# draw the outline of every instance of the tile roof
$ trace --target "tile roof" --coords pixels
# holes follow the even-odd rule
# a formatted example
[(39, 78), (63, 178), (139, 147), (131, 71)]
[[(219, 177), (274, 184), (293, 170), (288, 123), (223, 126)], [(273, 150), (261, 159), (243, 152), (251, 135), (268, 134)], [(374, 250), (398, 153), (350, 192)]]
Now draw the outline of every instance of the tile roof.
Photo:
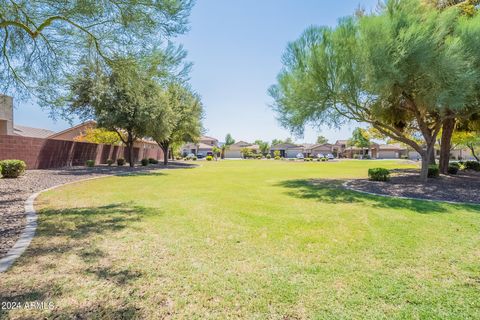
[(17, 135), (25, 137), (42, 138), (46, 138), (54, 134), (55, 134), (55, 132), (47, 129), (36, 128), (18, 125), (14, 125), (14, 135)]

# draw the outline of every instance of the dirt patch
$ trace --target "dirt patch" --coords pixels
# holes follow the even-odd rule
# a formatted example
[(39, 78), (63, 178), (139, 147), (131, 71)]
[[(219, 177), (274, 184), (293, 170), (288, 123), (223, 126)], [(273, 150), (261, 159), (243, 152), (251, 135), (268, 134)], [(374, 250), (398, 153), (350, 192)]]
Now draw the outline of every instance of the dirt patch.
[(61, 169), (37, 170), (28, 170), (26, 174), (16, 179), (0, 179), (0, 258), (4, 256), (15, 243), (18, 239), (26, 223), (24, 208), (24, 203), (29, 196), (34, 193), (57, 185), (84, 179), (108, 175), (127, 174), (125, 173), (139, 174), (158, 169), (170, 169), (192, 167), (193, 165), (185, 163), (173, 162), (166, 167), (162, 165), (151, 165), (147, 167), (118, 167), (98, 166), (93, 168), (77, 167), (72, 167)]
[(346, 185), (346, 187), (353, 190), (395, 197), (404, 197), (420, 199), (448, 201), (454, 202), (465, 203), (480, 204), (480, 173), (476, 172), (460, 172), (456, 175), (442, 175), (438, 178), (433, 179), (429, 179), (427, 184), (420, 180), (418, 170), (393, 170), (391, 181), (385, 182), (371, 181), (363, 179), (349, 181)]

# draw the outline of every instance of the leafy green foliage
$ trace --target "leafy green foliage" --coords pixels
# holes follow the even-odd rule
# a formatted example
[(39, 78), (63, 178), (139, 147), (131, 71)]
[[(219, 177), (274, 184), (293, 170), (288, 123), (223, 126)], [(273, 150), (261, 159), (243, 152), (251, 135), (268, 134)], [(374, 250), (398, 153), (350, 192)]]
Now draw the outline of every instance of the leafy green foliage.
[[(270, 88), (270, 94), (275, 100), (273, 108), (277, 112), (281, 124), (298, 134), (302, 134), (306, 125), (320, 125), (339, 126), (346, 121), (352, 120), (370, 124), (382, 134), (407, 145), (422, 155), (422, 177), (426, 179), (429, 159), (444, 119), (448, 116), (465, 113), (468, 106), (477, 106), (480, 75), (478, 42), (474, 37), (480, 33), (480, 18), (476, 16), (466, 19), (458, 10), (451, 8), (439, 11), (416, 0), (388, 0), (377, 12), (342, 19), (336, 28), (313, 27), (306, 30), (299, 40), (289, 44), (283, 58), (284, 67), (278, 77), (277, 84)], [(420, 144), (410, 138), (416, 134), (423, 139)]]
[(0, 171), (1, 175), (5, 178), (16, 178), (23, 174), (25, 174), (24, 173), (26, 169), (26, 165), (24, 161), (20, 160), (3, 160), (1, 161), (0, 162)]
[(145, 158), (141, 160), (141, 165), (144, 166), (148, 166), (150, 162), (148, 161), (150, 160)]
[(118, 158), (117, 161), (117, 165), (120, 166), (124, 166), (125, 164), (125, 159), (123, 158)]
[(89, 167), (94, 167), (95, 165), (95, 161), (93, 160), (87, 160), (86, 162), (86, 166)]
[(457, 174), (460, 168), (460, 165), (457, 163), (450, 163), (448, 167), (447, 173), (448, 172), (450, 174), (455, 175)]
[(206, 159), (206, 161), (212, 161), (213, 159), (213, 157), (212, 156), (208, 156), (204, 159)]
[(148, 160), (150, 164), (158, 164), (159, 161), (158, 160), (153, 158), (149, 158)]
[(235, 139), (233, 139), (232, 135), (229, 133), (228, 132), (225, 138), (225, 145), (229, 146), (235, 144)]
[(372, 168), (368, 170), (368, 175), (370, 180), (375, 181), (389, 181), (390, 179), (390, 170), (383, 168)]
[(33, 90), (38, 98), (44, 101), (46, 105), (51, 105), (50, 95), (59, 88), (70, 75), (78, 72), (78, 67), (87, 59), (98, 64), (108, 64), (116, 57), (126, 52), (144, 53), (159, 47), (166, 39), (186, 32), (189, 13), (193, 2), (189, 0), (145, 0), (140, 3), (135, 0), (113, 1), (97, 1), (93, 0), (73, 1), (41, 0), (17, 1), (0, 0), (0, 36), (3, 50), (0, 51), (0, 92), (19, 94)]
[(103, 128), (87, 128), (84, 133), (74, 138), (74, 141), (101, 144), (113, 145), (117, 145), (121, 143), (121, 140), (116, 132), (107, 130)]
[(428, 168), (428, 178), (435, 178), (439, 177), (440, 172), (439, 169), (438, 165), (429, 165)]
[(114, 163), (113, 159), (107, 159), (106, 163), (109, 167), (110, 166)]
[(480, 162), (476, 161), (466, 161), (465, 163), (465, 167), (467, 170), (480, 171)]
[(202, 130), (203, 106), (201, 102), (200, 97), (189, 88), (179, 83), (168, 83), (165, 88), (155, 88), (158, 93), (156, 100), (152, 104), (151, 115), (147, 125), (148, 129), (146, 133), (154, 140), (156, 141), (163, 150), (165, 155), (164, 159), (165, 165), (168, 160), (167, 156), (171, 145), (178, 143), (189, 142), (198, 140)]
[(317, 137), (316, 143), (319, 144), (324, 144), (328, 143), (328, 139), (323, 136), (321, 136), (321, 135)]

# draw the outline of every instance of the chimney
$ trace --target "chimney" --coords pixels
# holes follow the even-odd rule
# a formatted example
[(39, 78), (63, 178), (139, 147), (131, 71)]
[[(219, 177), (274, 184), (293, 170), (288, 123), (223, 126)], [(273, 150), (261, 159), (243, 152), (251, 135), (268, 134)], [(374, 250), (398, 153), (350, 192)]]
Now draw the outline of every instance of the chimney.
[(13, 97), (8, 96), (0, 94), (0, 135), (14, 135), (13, 122)]

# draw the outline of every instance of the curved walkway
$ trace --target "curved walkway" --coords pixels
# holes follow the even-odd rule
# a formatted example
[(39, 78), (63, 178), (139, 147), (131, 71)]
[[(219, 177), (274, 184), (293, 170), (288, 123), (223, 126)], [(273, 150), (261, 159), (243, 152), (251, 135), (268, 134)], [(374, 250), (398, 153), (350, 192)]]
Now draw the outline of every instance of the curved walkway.
[(187, 168), (195, 165), (175, 162), (170, 164), (166, 167), (162, 165), (153, 165), (146, 167), (113, 167), (101, 166), (92, 168), (78, 167), (50, 170), (30, 170), (23, 176), (17, 179), (0, 179), (0, 272), (6, 271), (13, 263), (26, 249), (30, 243), (35, 233), (37, 222), (37, 216), (33, 205), (36, 198), (40, 193), (71, 183), (115, 175), (125, 175), (146, 173), (153, 170), (166, 169)]

